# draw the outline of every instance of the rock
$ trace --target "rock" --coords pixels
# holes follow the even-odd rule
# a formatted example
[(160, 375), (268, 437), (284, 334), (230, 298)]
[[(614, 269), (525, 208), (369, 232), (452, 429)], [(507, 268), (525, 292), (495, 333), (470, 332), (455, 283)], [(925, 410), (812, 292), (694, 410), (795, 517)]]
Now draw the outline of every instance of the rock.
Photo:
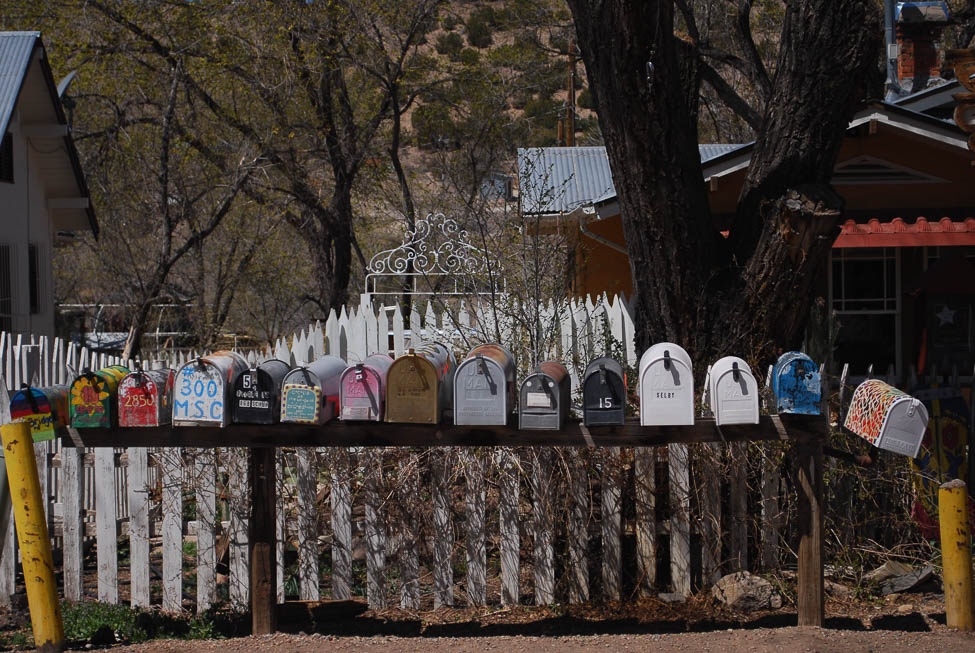
[(898, 606), (896, 611), (900, 614), (906, 614), (910, 613), (914, 611), (914, 606), (911, 604), (903, 604)]
[(938, 584), (938, 580), (933, 566), (929, 565), (922, 569), (912, 571), (909, 573), (892, 578), (883, 584), (880, 592), (884, 595), (912, 591), (916, 592), (933, 590)]
[(768, 609), (776, 603), (781, 607), (781, 597), (775, 593), (771, 584), (763, 578), (753, 575), (748, 572), (739, 572), (723, 576), (711, 590), (715, 599), (736, 610), (746, 612)]
[(842, 598), (847, 598), (850, 594), (850, 588), (844, 585), (828, 580), (824, 580), (824, 588), (827, 593), (835, 597)]
[(891, 578), (904, 575), (909, 573), (914, 570), (911, 566), (894, 560), (889, 560), (879, 567), (864, 575), (863, 580), (870, 582), (882, 583)]
[(682, 594), (677, 592), (671, 592), (667, 593), (659, 593), (658, 596), (659, 599), (667, 603), (681, 603), (686, 601), (686, 597)]

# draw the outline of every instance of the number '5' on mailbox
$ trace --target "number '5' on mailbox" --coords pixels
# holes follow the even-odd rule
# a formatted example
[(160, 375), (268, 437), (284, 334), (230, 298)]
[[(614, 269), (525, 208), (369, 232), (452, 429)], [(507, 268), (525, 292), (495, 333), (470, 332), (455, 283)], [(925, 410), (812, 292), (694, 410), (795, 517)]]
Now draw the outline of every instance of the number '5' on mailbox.
[(294, 368), (284, 377), (282, 389), (282, 401), (281, 422), (309, 424), (322, 424), (338, 416), (340, 408), (340, 383), (342, 374), (346, 368), (346, 363), (340, 357), (325, 355), (307, 366)]
[(821, 379), (817, 365), (804, 353), (794, 351), (782, 354), (773, 368), (771, 385), (776, 404), (776, 409), (779, 414), (821, 415)]
[(75, 378), (70, 389), (69, 403), (70, 423), (74, 428), (106, 428), (118, 426), (117, 392), (119, 383), (130, 370), (120, 366), (110, 366), (94, 372), (88, 371)]
[(470, 351), (467, 358), (459, 364), (455, 373), (453, 385), (454, 389), (454, 424), (459, 425), (506, 425), (515, 405), (515, 387), (516, 366), (512, 354), (499, 344), (485, 344), (476, 347)]
[(226, 351), (219, 351), (209, 355), (189, 361), (180, 368), (176, 375), (173, 395), (173, 416), (172, 421), (174, 426), (212, 426), (225, 427), (230, 423), (231, 411), (229, 407), (232, 387), (236, 378), (248, 368), (246, 360), (236, 352)]
[(153, 427), (171, 423), (172, 413), (172, 394), (175, 375), (172, 369), (162, 369), (147, 371), (136, 371), (124, 376), (119, 387), (119, 424), (123, 427)]
[(664, 342), (655, 344), (644, 353), (640, 360), (639, 390), (641, 425), (694, 425), (694, 388), (692, 368), (690, 358), (686, 351), (678, 345)]
[(711, 367), (708, 378), (708, 393), (711, 409), (717, 425), (736, 424), (759, 424), (758, 384), (749, 366), (743, 359), (731, 355), (720, 359)]
[(583, 381), (584, 422), (586, 426), (597, 425), (616, 425), (623, 424), (625, 419), (626, 393), (626, 379), (621, 365), (610, 357), (600, 357), (590, 362), (585, 371)]
[(237, 377), (234, 384), (232, 422), (237, 423), (260, 424), (274, 424), (280, 420), (280, 396), (283, 379), (292, 367), (280, 359), (270, 359), (253, 368), (248, 369)]
[(374, 354), (369, 356), (361, 363), (349, 366), (342, 375), (340, 403), (342, 408), (341, 419), (348, 421), (383, 421), (384, 414), (387, 374), (394, 360), (386, 354)]
[(57, 385), (39, 389), (24, 385), (21, 389), (13, 393), (10, 403), (10, 412), (12, 421), (28, 423), (34, 443), (53, 439), (56, 435), (55, 431), (57, 427), (68, 425), (68, 387), (64, 385)]
[(928, 411), (921, 401), (904, 392), (877, 379), (868, 379), (859, 385), (855, 391), (844, 424), (846, 428), (876, 447), (911, 457), (917, 457), (929, 419)]

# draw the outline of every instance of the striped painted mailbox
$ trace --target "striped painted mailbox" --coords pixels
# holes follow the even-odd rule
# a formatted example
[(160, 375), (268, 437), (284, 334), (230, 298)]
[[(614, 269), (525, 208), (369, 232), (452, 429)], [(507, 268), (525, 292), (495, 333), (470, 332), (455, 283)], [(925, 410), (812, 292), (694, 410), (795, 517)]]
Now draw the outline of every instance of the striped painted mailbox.
[(130, 371), (122, 366), (110, 366), (94, 372), (88, 371), (75, 378), (70, 388), (69, 403), (70, 424), (73, 428), (110, 428), (118, 425), (118, 409), (117, 394), (119, 383)]
[(172, 423), (172, 397), (175, 375), (172, 369), (161, 369), (147, 371), (135, 371), (123, 378), (119, 387), (119, 425), (125, 427), (153, 427)]
[(322, 424), (338, 416), (340, 409), (340, 385), (341, 377), (347, 366), (340, 357), (325, 355), (306, 366), (298, 367), (290, 371), (284, 378), (282, 386), (281, 422), (287, 422), (309, 424)]
[(68, 397), (68, 387), (64, 385), (56, 385), (38, 389), (26, 385), (11, 395), (10, 406), (11, 421), (21, 421), (29, 424), (34, 443), (54, 439), (58, 427), (66, 426), (69, 422)]
[(550, 361), (540, 363), (536, 371), (525, 379), (520, 388), (519, 417), (519, 428), (523, 430), (560, 430), (567, 420), (571, 401), (571, 382), (566, 369), (561, 363)]
[(278, 359), (270, 359), (240, 374), (234, 384), (232, 418), (233, 423), (264, 424), (273, 424), (280, 421), (281, 394), (283, 379), (291, 369), (290, 364)]
[(929, 419), (927, 409), (921, 401), (904, 392), (878, 379), (868, 379), (859, 385), (855, 391), (843, 426), (876, 447), (915, 458), (920, 448)]
[(610, 357), (599, 357), (590, 362), (585, 371), (583, 378), (583, 390), (584, 422), (586, 426), (597, 425), (616, 425), (623, 424), (625, 420), (626, 392), (626, 379), (621, 365)]
[(820, 415), (822, 395), (820, 373), (817, 365), (804, 353), (794, 351), (782, 354), (773, 368), (772, 377), (772, 391), (775, 398), (776, 409), (779, 414), (791, 414)]
[(219, 351), (212, 354), (189, 361), (180, 368), (175, 377), (172, 422), (174, 426), (209, 426), (226, 427), (230, 422), (231, 413), (230, 406), (232, 388), (237, 377), (249, 368), (245, 359), (234, 351)]
[(458, 365), (453, 382), (453, 394), (454, 424), (459, 425), (506, 425), (515, 405), (515, 388), (516, 366), (514, 359), (510, 352), (499, 344), (485, 344), (476, 347), (470, 351), (467, 358)]
[(641, 425), (694, 425), (694, 389), (692, 365), (689, 355), (682, 347), (672, 343), (665, 342), (653, 345), (641, 356), (639, 370), (639, 392)]
[(441, 343), (424, 343), (395, 360), (387, 373), (385, 422), (438, 424), (451, 405), (453, 390), (453, 378), (456, 366), (456, 361), (452, 352)]
[(707, 382), (710, 406), (717, 425), (744, 424), (759, 424), (759, 415), (758, 384), (749, 366), (743, 359), (731, 355), (720, 359), (711, 366)]
[(385, 354), (374, 354), (369, 356), (361, 363), (349, 366), (342, 375), (340, 397), (341, 419), (349, 421), (383, 421), (384, 414), (387, 374), (393, 362), (392, 358)]

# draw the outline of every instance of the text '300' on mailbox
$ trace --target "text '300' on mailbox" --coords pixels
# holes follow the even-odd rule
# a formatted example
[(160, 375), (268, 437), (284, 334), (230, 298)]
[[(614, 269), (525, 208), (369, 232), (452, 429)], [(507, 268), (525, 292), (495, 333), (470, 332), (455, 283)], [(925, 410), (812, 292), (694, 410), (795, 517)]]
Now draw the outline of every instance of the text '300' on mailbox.
[(170, 368), (146, 371), (136, 371), (124, 376), (119, 387), (119, 425), (125, 427), (155, 427), (171, 423), (172, 413), (172, 393), (176, 374)]
[(423, 343), (395, 360), (388, 371), (386, 391), (386, 422), (432, 424), (440, 423), (444, 411), (450, 408), (453, 389), (452, 385), (456, 362), (452, 352), (440, 343)]
[(571, 401), (571, 382), (566, 369), (560, 362), (547, 361), (539, 364), (538, 369), (526, 378), (520, 389), (519, 414), (519, 430), (560, 430), (567, 420)]
[(344, 360), (335, 356), (325, 355), (306, 366), (297, 367), (289, 372), (283, 379), (281, 418), (282, 422), (309, 424), (322, 424), (337, 417), (340, 409), (340, 387), (341, 377), (347, 366)]
[(743, 359), (728, 355), (713, 364), (708, 375), (708, 395), (711, 409), (717, 425), (744, 424), (759, 424), (759, 415), (758, 384), (749, 366)]
[(384, 416), (387, 374), (393, 362), (392, 358), (385, 354), (372, 354), (360, 363), (348, 367), (344, 372), (341, 379), (340, 402), (342, 407), (340, 419), (350, 421), (382, 421)]
[(818, 367), (809, 356), (801, 352), (791, 351), (781, 355), (773, 368), (771, 385), (777, 413), (786, 414), (820, 415), (822, 395), (821, 388), (821, 379)]
[(911, 457), (917, 457), (929, 419), (928, 411), (921, 401), (904, 392), (878, 379), (868, 379), (859, 385), (855, 391), (843, 426), (876, 447)]
[(621, 365), (610, 357), (601, 357), (590, 362), (585, 371), (583, 381), (584, 422), (586, 426), (599, 425), (619, 425), (624, 423), (626, 402), (626, 379)]
[(178, 371), (174, 382), (172, 422), (174, 426), (212, 426), (225, 427), (230, 423), (231, 413), (229, 404), (231, 400), (231, 391), (236, 378), (248, 368), (246, 360), (236, 352), (226, 351), (219, 351), (207, 356), (188, 361)]
[(118, 425), (118, 410), (117, 393), (119, 383), (130, 370), (120, 366), (110, 366), (94, 372), (85, 372), (75, 378), (70, 388), (69, 403), (70, 424), (76, 428), (110, 428)]
[(640, 360), (639, 389), (641, 425), (694, 425), (694, 389), (692, 365), (689, 355), (683, 348), (674, 343), (656, 343), (644, 353)]
[(56, 434), (56, 428), (60, 426), (67, 426), (69, 422), (68, 399), (68, 387), (64, 385), (55, 385), (39, 389), (25, 386), (11, 395), (10, 406), (11, 421), (18, 422), (26, 422), (30, 427), (33, 442), (40, 442), (53, 439)]
[(285, 376), (291, 369), (290, 364), (278, 359), (271, 359), (241, 373), (234, 382), (232, 422), (236, 423), (255, 424), (273, 424), (280, 421), (280, 399), (282, 384)]
[(454, 392), (453, 405), (455, 425), (507, 425), (508, 417), (514, 410), (516, 365), (513, 356), (502, 345), (492, 344), (484, 344), (472, 349), (465, 360), (458, 365), (453, 382)]

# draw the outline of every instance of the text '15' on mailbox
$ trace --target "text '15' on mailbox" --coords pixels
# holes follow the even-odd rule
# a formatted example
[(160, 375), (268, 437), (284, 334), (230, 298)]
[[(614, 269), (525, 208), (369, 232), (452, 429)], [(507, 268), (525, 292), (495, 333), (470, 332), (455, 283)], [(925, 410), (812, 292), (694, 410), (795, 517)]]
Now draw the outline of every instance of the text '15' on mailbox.
[(694, 425), (694, 389), (692, 365), (689, 355), (683, 348), (675, 344), (666, 342), (653, 345), (641, 356), (639, 370), (639, 390), (641, 425)]
[(178, 370), (174, 384), (172, 421), (174, 426), (209, 426), (226, 427), (230, 422), (231, 414), (230, 405), (232, 388), (237, 377), (249, 368), (245, 359), (234, 351), (219, 351), (212, 354), (189, 361)]
[(527, 377), (520, 387), (519, 418), (519, 428), (525, 430), (560, 430), (567, 420), (571, 401), (571, 382), (565, 367), (560, 363), (552, 361), (541, 362), (535, 372)]
[(350, 366), (344, 372), (341, 379), (340, 403), (342, 407), (340, 419), (352, 421), (383, 421), (384, 414), (387, 374), (393, 362), (392, 358), (385, 354), (372, 354), (361, 362)]
[(597, 425), (616, 425), (623, 424), (625, 420), (626, 392), (626, 379), (621, 365), (610, 357), (601, 357), (590, 362), (585, 371), (583, 381), (584, 422), (586, 426)]
[(54, 439), (58, 427), (67, 426), (69, 422), (68, 399), (68, 387), (64, 385), (55, 385), (39, 389), (24, 385), (21, 389), (13, 393), (10, 402), (10, 411), (12, 422), (25, 422), (30, 426), (33, 442), (39, 442)]
[(915, 458), (920, 448), (928, 422), (929, 416), (926, 408), (920, 400), (880, 380), (868, 379), (859, 385), (855, 391), (843, 426), (876, 447)]
[(758, 384), (750, 368), (743, 359), (731, 355), (718, 360), (710, 369), (708, 380), (708, 395), (711, 409), (717, 425), (744, 424), (759, 424), (759, 414)]
[(456, 364), (453, 353), (441, 343), (424, 343), (394, 360), (387, 374), (385, 422), (438, 424), (451, 403), (453, 389), (452, 385)]
[(454, 420), (455, 425), (507, 425), (509, 415), (514, 411), (516, 366), (514, 359), (510, 352), (499, 344), (483, 344), (472, 349), (465, 360), (459, 363), (454, 378), (454, 396), (453, 400)]
[(280, 398), (284, 378), (291, 369), (290, 364), (278, 359), (271, 359), (241, 373), (235, 381), (233, 392), (233, 408), (232, 421), (236, 423), (257, 424), (273, 424), (280, 421)]
[(172, 395), (175, 377), (175, 372), (171, 368), (146, 371), (136, 371), (124, 376), (119, 387), (119, 425), (125, 427), (155, 427), (171, 423), (172, 415)]
[(335, 356), (325, 355), (306, 366), (297, 367), (289, 372), (283, 379), (281, 418), (282, 422), (309, 424), (322, 424), (337, 417), (340, 409), (340, 387), (341, 377), (347, 366), (344, 360)]
[(777, 413), (786, 414), (820, 415), (822, 398), (820, 373), (817, 365), (804, 353), (794, 351), (782, 354), (774, 365), (771, 382)]
[(94, 372), (84, 372), (74, 379), (70, 389), (69, 402), (70, 424), (76, 428), (106, 428), (118, 426), (117, 392), (119, 383), (130, 370), (120, 366), (110, 366)]

